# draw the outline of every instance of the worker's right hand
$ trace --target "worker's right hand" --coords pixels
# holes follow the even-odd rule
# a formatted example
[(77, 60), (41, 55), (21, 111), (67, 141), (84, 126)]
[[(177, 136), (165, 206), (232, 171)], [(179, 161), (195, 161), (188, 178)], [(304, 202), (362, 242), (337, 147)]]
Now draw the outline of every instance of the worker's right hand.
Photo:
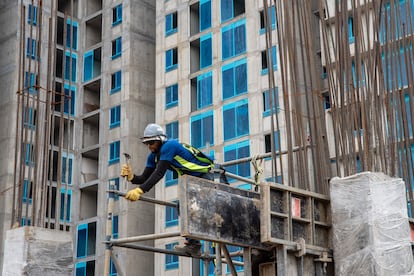
[(122, 167), (120, 175), (121, 177), (125, 177), (126, 176), (128, 181), (132, 181), (133, 177), (134, 179), (134, 175), (133, 173), (130, 165), (128, 164), (123, 164)]

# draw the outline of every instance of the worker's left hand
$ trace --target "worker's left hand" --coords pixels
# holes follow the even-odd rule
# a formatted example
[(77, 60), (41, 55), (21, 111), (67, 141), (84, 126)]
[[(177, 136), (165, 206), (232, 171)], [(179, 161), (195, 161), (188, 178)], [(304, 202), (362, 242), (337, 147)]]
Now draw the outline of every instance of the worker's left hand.
[(125, 198), (131, 201), (135, 201), (139, 200), (141, 196), (144, 192), (140, 187), (133, 189), (129, 191), (126, 193)]

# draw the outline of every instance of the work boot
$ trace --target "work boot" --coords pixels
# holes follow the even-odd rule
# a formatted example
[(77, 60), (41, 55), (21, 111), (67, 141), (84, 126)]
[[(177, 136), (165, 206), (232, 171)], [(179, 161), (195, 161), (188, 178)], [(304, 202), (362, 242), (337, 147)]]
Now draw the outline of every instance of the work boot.
[(182, 253), (186, 253), (192, 256), (201, 256), (201, 243), (198, 241), (187, 241), (183, 244), (185, 245), (176, 245), (174, 248), (175, 251), (178, 252)]

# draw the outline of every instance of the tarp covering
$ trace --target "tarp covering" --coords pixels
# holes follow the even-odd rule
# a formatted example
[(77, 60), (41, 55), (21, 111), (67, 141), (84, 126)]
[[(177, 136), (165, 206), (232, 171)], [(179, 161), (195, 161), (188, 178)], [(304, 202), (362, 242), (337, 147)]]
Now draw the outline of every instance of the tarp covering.
[(413, 257), (410, 238), (410, 231), (407, 212), (405, 189), (404, 181), (398, 178), (392, 178), (382, 173), (365, 172), (344, 178), (333, 178), (330, 183), (330, 191), (332, 215), (334, 259), (336, 275), (388, 275), (392, 276), (399, 275), (413, 275)]

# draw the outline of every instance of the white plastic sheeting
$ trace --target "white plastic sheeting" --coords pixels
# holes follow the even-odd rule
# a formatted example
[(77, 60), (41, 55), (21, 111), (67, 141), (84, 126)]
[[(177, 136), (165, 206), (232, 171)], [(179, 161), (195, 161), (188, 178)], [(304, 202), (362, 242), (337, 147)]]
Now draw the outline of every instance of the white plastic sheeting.
[(406, 202), (405, 186), (402, 179), (390, 177), (382, 173), (365, 172), (344, 178), (333, 178), (330, 183), (330, 191), (332, 215), (333, 242), (335, 269), (335, 275), (365, 275), (389, 276), (402, 275), (414, 275), (413, 264), (413, 256), (412, 252)]
[(73, 275), (73, 250), (71, 233), (35, 227), (26, 226), (7, 231), (4, 251), (3, 276), (27, 275), (34, 276), (56, 276)]

